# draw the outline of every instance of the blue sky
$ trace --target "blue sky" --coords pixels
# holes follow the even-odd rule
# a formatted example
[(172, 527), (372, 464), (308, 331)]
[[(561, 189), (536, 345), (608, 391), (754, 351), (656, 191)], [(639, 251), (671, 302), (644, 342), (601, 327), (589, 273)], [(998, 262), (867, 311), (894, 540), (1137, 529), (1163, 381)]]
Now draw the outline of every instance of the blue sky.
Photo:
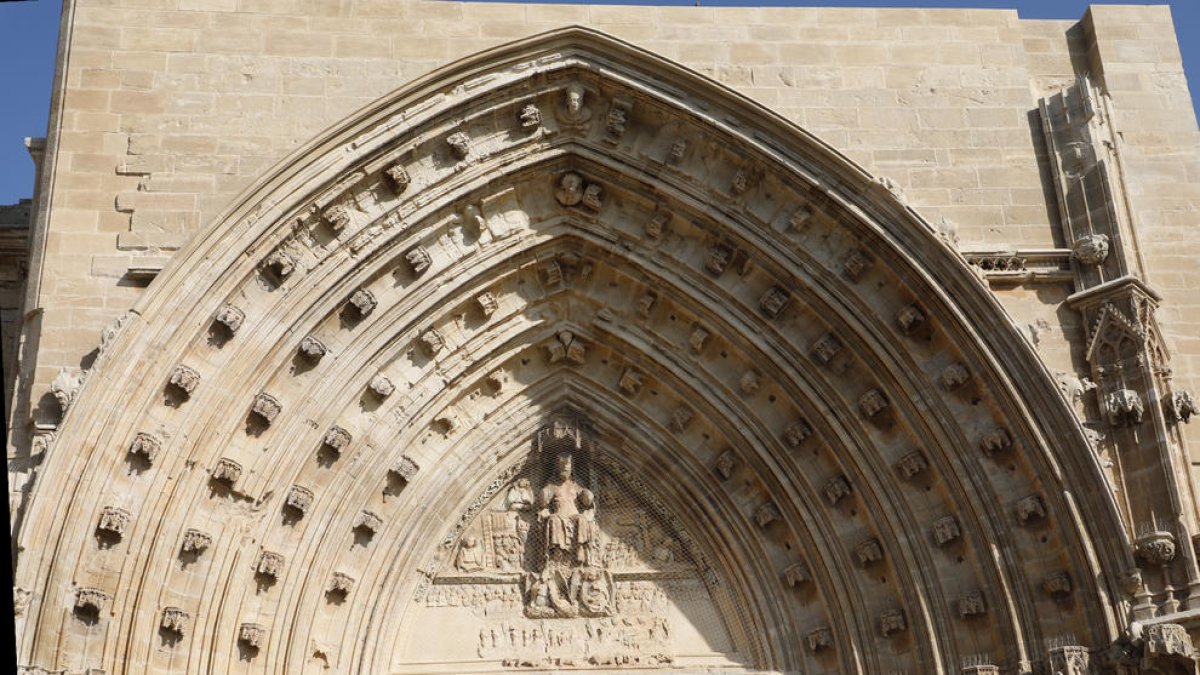
[[(22, 143), (25, 136), (45, 136), (53, 74), (61, 0), (28, 0), (23, 2), (0, 2), (0, 75), (0, 90), (6, 94), (0, 101), (0, 205), (33, 195), (33, 166)], [(1089, 4), (1144, 4), (1148, 3), (1102, 1), (1089, 3), (1084, 0), (852, 0), (767, 0), (756, 2), (701, 0), (702, 4), (712, 6), (768, 6), (959, 7), (1017, 9), (1023, 18), (1079, 19)], [(1195, 106), (1200, 94), (1200, 0), (1163, 0), (1171, 6)], [(623, 0), (611, 4), (694, 5), (696, 0), (667, 0), (660, 2), (630, 2)]]

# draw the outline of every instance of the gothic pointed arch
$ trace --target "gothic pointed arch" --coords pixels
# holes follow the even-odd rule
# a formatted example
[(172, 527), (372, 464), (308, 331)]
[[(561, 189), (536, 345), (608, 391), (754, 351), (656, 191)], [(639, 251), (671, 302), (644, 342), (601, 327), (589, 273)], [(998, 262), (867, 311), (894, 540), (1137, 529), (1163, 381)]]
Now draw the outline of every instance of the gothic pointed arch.
[(1138, 584), (1128, 533), (1081, 426), (1035, 354), (954, 248), (886, 187), (832, 149), (759, 105), (671, 62), (592, 30), (569, 27), (486, 52), (434, 72), (367, 107), (284, 160), (174, 258), (100, 357), (59, 428), (20, 532), (17, 584), (31, 595), (17, 626), (23, 662), (59, 669), (103, 668), (106, 672), (489, 672), (662, 667), (685, 671), (811, 673), (956, 672), (965, 664), (1023, 671), (1074, 650), (1101, 652), (1122, 636)]

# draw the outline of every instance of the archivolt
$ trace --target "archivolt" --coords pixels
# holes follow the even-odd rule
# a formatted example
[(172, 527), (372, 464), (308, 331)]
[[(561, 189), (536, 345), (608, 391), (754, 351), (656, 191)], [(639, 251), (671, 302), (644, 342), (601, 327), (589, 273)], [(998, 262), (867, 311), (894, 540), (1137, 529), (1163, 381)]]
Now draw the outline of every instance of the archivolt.
[[(568, 409), (594, 420), (614, 464), (671, 477), (658, 494), (703, 550), (743, 668), (789, 672), (942, 672), (981, 652), (1013, 667), (1043, 658), (1045, 640), (1068, 634), (1096, 649), (1114, 639), (1126, 611), (1111, 580), (1131, 565), (1123, 529), (1080, 428), (1039, 361), (957, 254), (886, 189), (820, 142), (748, 100), (658, 57), (594, 32), (573, 27), (485, 53), (439, 71), (381, 100), (286, 160), (180, 254), (154, 284), (73, 405), (41, 474), (21, 540), (17, 584), (34, 592), (20, 638), (24, 661), (53, 667), (230, 672), (296, 671), (315, 656), (343, 671), (378, 672), (391, 668), (414, 594), (443, 561), (445, 533), (491, 478), (522, 460), (531, 431), (552, 412)], [(284, 562), (276, 584), (255, 590), (253, 566), (261, 550), (279, 553)], [(561, 204), (556, 191), (569, 173), (600, 189), (593, 202)], [(357, 579), (345, 604), (331, 605), (322, 596), (330, 574), (341, 571)], [(313, 503), (298, 521), (278, 515), (292, 485), (309, 491)], [(266, 635), (257, 654), (237, 649), (242, 624), (262, 625)], [(167, 641), (160, 627), (167, 607), (183, 610), (183, 635)], [(383, 521), (365, 544), (354, 539), (365, 510)], [(96, 535), (103, 510), (127, 512), (128, 523)], [(130, 450), (138, 435), (157, 447), (148, 466)], [(337, 455), (322, 440), (335, 425), (350, 439)], [(803, 561), (813, 581), (790, 586), (785, 571)], [(180, 550), (199, 533), (212, 539), (202, 552)], [(566, 91), (583, 91), (581, 110), (565, 109)], [(79, 611), (82, 597), (102, 605), (98, 617)], [(808, 638), (829, 628), (831, 648)]]

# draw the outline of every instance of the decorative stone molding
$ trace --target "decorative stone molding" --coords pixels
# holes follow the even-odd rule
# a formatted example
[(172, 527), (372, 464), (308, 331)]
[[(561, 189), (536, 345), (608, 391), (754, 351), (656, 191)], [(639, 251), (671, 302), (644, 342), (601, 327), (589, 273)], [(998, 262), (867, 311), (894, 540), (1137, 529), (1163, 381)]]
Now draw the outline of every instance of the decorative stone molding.
[(353, 222), (350, 205), (343, 203), (328, 206), (322, 213), (323, 218), (335, 232), (339, 232), (350, 226)]
[(808, 423), (805, 419), (797, 419), (785, 428), (783, 434), (783, 439), (788, 446), (794, 448), (798, 447), (812, 435), (812, 430)]
[(821, 627), (809, 632), (806, 636), (806, 640), (809, 650), (814, 653), (833, 648), (833, 640), (831, 628), (825, 627)]
[(303, 357), (311, 362), (318, 362), (327, 354), (328, 350), (326, 346), (316, 337), (309, 335), (302, 339), (299, 346), (299, 352)]
[(939, 376), (939, 382), (944, 390), (949, 391), (953, 391), (970, 381), (970, 374), (964, 365), (960, 363), (953, 363), (946, 367)]
[(971, 665), (966, 665), (962, 668), (961, 673), (963, 675), (999, 675), (1000, 673), (999, 667), (991, 664), (973, 664)]
[(686, 406), (679, 406), (672, 412), (669, 424), (670, 428), (677, 433), (682, 433), (687, 429), (694, 417), (694, 411)]
[(176, 635), (182, 637), (185, 633), (187, 625), (190, 619), (189, 613), (182, 609), (177, 607), (165, 607), (162, 612), (159, 625), (162, 630)]
[(262, 265), (263, 269), (269, 272), (279, 279), (285, 279), (293, 273), (297, 265), (297, 261), (288, 251), (281, 247), (276, 249), (264, 259)]
[(1161, 566), (1168, 564), (1176, 558), (1176, 544), (1174, 535), (1169, 532), (1158, 530), (1150, 530), (1138, 536), (1135, 545), (1137, 557), (1148, 564)]
[(314, 495), (312, 491), (307, 488), (299, 486), (292, 486), (285, 497), (284, 506), (295, 511), (302, 516), (307, 514), (311, 508), (314, 501)]
[(262, 625), (253, 623), (243, 623), (239, 626), (238, 633), (238, 642), (245, 647), (257, 650), (261, 648), (266, 638), (266, 629)]
[(329, 448), (337, 454), (341, 454), (344, 449), (351, 443), (352, 439), (351, 433), (342, 427), (336, 425), (329, 428), (323, 437), (322, 442), (324, 446)]
[(745, 396), (752, 396), (758, 392), (761, 386), (760, 377), (756, 371), (751, 370), (744, 372), (738, 383), (738, 387), (741, 393)]
[(716, 473), (724, 480), (728, 480), (732, 476), (737, 464), (737, 456), (732, 449), (727, 449), (718, 456), (715, 466)]
[(872, 265), (871, 259), (863, 252), (858, 250), (854, 250), (843, 260), (842, 269), (843, 275), (853, 283), (858, 283), (863, 277)]
[(1129, 389), (1119, 389), (1109, 393), (1105, 400), (1105, 412), (1110, 425), (1116, 427), (1126, 427), (1135, 426), (1143, 422), (1145, 410), (1141, 397), (1136, 391)]
[(895, 634), (907, 630), (907, 624), (905, 614), (902, 609), (895, 609), (883, 612), (879, 620), (880, 632), (885, 637), (890, 637)]
[(224, 326), (230, 335), (236, 335), (244, 323), (245, 315), (243, 311), (237, 307), (229, 304), (225, 304), (220, 307), (214, 316), (214, 321)]
[(1012, 448), (1013, 444), (1013, 440), (1007, 429), (1001, 428), (996, 428), (984, 435), (980, 442), (980, 447), (983, 453), (989, 457), (1006, 452)]
[(50, 392), (57, 402), (61, 411), (64, 416), (81, 388), (84, 380), (83, 375), (62, 367), (50, 385)]
[(200, 375), (193, 369), (185, 365), (179, 365), (174, 368), (169, 378), (169, 384), (179, 389), (186, 397), (190, 397), (200, 382)]
[(667, 229), (671, 219), (671, 212), (665, 203), (660, 202), (656, 206), (654, 211), (646, 223), (644, 230), (647, 238), (656, 241), (660, 240)]
[(857, 544), (854, 548), (854, 553), (855, 557), (861, 566), (868, 567), (883, 560), (883, 551), (880, 543), (877, 538), (869, 538)]
[(129, 455), (140, 456), (149, 464), (153, 464), (161, 449), (161, 441), (155, 436), (145, 432), (138, 432), (130, 444), (128, 451)]
[(837, 476), (826, 481), (822, 487), (822, 491), (829, 506), (836, 506), (843, 499), (847, 497), (851, 494), (851, 487), (845, 476)]
[(772, 502), (767, 502), (758, 507), (754, 513), (754, 522), (761, 528), (766, 528), (781, 517), (778, 507)]
[(374, 294), (366, 288), (359, 288), (349, 297), (348, 302), (350, 306), (359, 319), (367, 318), (376, 308), (378, 304)]
[(242, 468), (240, 464), (232, 459), (221, 458), (211, 472), (211, 478), (216, 481), (221, 482), (231, 487), (235, 485), (240, 478), (242, 473)]
[(251, 408), (252, 413), (262, 419), (265, 423), (269, 425), (274, 422), (282, 409), (280, 402), (273, 396), (265, 392), (261, 392), (255, 398)]
[(405, 259), (411, 271), (414, 276), (420, 276), (430, 269), (432, 265), (432, 259), (430, 254), (425, 248), (418, 246), (406, 252)]
[(901, 457), (896, 463), (896, 467), (901, 476), (905, 480), (911, 480), (923, 472), (928, 468), (928, 463), (924, 455), (921, 451), (917, 450), (909, 453)]
[(935, 520), (931, 529), (934, 541), (940, 547), (945, 547), (961, 537), (961, 530), (957, 519), (952, 515), (948, 515)]
[(812, 582), (811, 573), (807, 563), (801, 561), (790, 565), (783, 571), (783, 577), (786, 584), (791, 588), (796, 588)]
[(719, 276), (722, 274), (733, 259), (734, 251), (730, 246), (723, 244), (717, 244), (710, 249), (705, 260), (704, 267), (706, 271), (715, 276)]
[(268, 551), (262, 551), (259, 556), (255, 564), (255, 574), (272, 579), (278, 579), (282, 575), (285, 562), (284, 557), (280, 554)]
[(977, 591), (973, 591), (962, 594), (958, 597), (956, 602), (958, 615), (962, 619), (968, 619), (986, 614), (986, 606), (983, 594)]
[(1189, 391), (1177, 390), (1167, 395), (1163, 401), (1164, 411), (1169, 422), (1189, 424), (1191, 416), (1200, 413), (1193, 395)]
[(554, 339), (545, 344), (548, 363), (553, 364), (564, 360), (573, 365), (583, 365), (586, 361), (586, 347), (583, 341), (579, 339), (570, 331), (563, 330), (559, 332)]
[(113, 506), (107, 506), (102, 509), (99, 521), (97, 527), (98, 531), (111, 535), (117, 538), (123, 537), (131, 520), (131, 515), (127, 510)]
[(622, 97), (616, 97), (611, 101), (609, 110), (605, 120), (606, 135), (605, 140), (611, 144), (617, 143), (625, 134), (633, 106), (632, 100)]
[(701, 353), (710, 334), (706, 329), (701, 326), (695, 326), (689, 337), (689, 346), (694, 353)]
[(378, 373), (368, 382), (368, 389), (373, 393), (380, 398), (387, 398), (395, 391), (395, 387), (391, 380), (384, 374)]
[(1017, 502), (1015, 508), (1018, 521), (1025, 524), (1046, 518), (1046, 510), (1041, 497), (1035, 494), (1023, 498)]
[(1156, 623), (1144, 627), (1142, 636), (1144, 653), (1147, 658), (1160, 657), (1179, 657), (1190, 660), (1196, 658), (1196, 651), (1192, 640), (1186, 628), (1182, 625), (1171, 623)]
[(208, 534), (204, 532), (193, 528), (189, 528), (184, 533), (181, 545), (181, 549), (184, 553), (193, 554), (198, 554), (208, 549), (212, 544), (212, 537)]
[(809, 224), (813, 217), (813, 211), (809, 206), (804, 206), (797, 209), (788, 220), (788, 226), (791, 231), (798, 232), (803, 231)]
[(771, 318), (777, 318), (782, 312), (790, 300), (790, 294), (785, 290), (778, 286), (773, 286), (764, 293), (759, 302), (760, 310), (767, 316)]

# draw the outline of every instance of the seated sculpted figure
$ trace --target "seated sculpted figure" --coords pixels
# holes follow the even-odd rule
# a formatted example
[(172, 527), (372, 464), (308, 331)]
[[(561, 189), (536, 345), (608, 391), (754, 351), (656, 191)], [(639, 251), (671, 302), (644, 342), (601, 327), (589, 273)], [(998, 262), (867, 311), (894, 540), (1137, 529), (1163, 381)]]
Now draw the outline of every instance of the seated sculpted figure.
[(572, 476), (573, 462), (571, 454), (562, 454), (557, 459), (557, 475), (546, 482), (539, 498), (539, 519), (543, 525), (546, 562), (556, 562), (570, 565), (583, 561), (583, 543), (579, 540), (582, 533), (585, 542), (589, 542), (596, 536), (594, 522), (581, 516), (580, 508), (581, 502), (589, 505), (588, 509), (594, 509), (594, 498), (591, 492), (575, 481)]

